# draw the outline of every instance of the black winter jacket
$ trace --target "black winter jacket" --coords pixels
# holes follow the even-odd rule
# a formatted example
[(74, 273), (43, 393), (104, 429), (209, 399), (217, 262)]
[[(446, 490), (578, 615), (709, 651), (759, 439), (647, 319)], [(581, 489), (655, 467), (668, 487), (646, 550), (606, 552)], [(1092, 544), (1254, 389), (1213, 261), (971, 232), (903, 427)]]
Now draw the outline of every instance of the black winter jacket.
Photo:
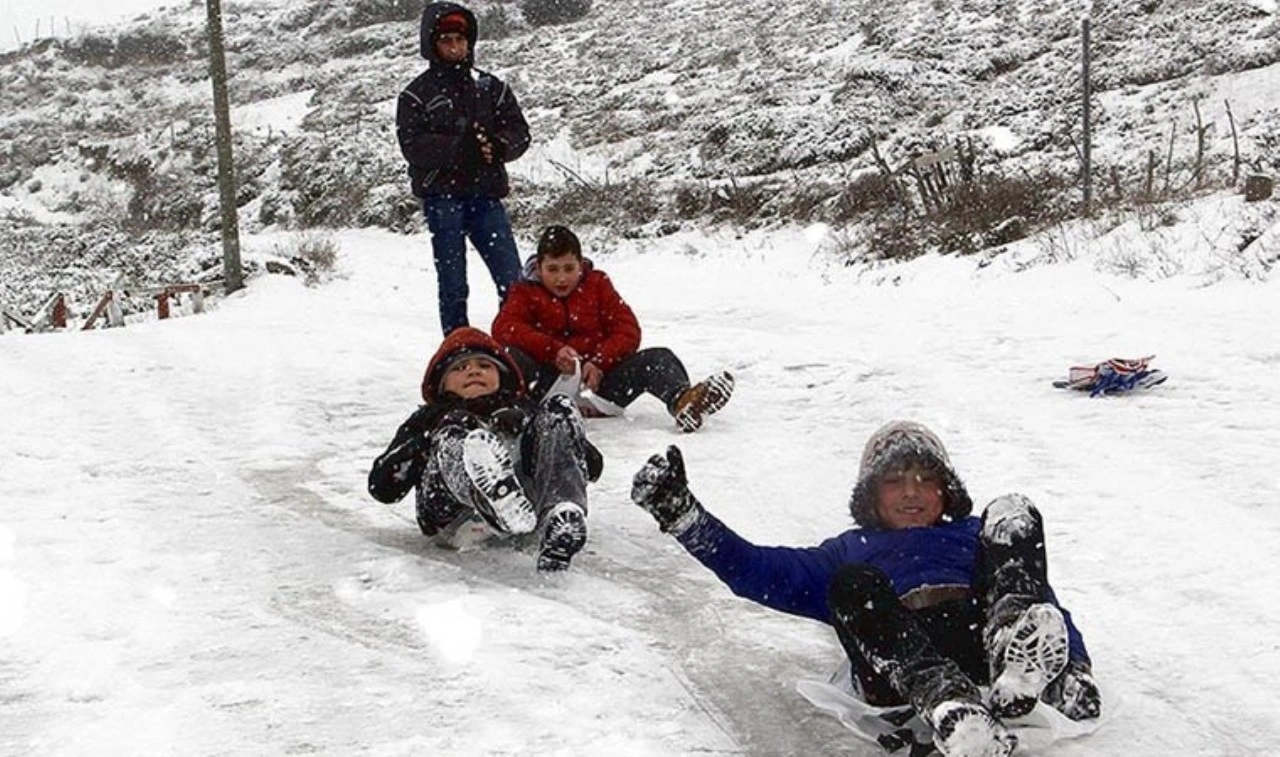
[(441, 402), (422, 405), (401, 424), (387, 448), (373, 463), (368, 478), (368, 491), (377, 500), (386, 503), (396, 502), (402, 498), (421, 481), (425, 467), (429, 436), (452, 411), (461, 411), (470, 415), (476, 425), (490, 425), (493, 412), (505, 409), (514, 409), (527, 416), (533, 408), (528, 400), (515, 398), (510, 392), (503, 390), (495, 394), (471, 400), (465, 400), (450, 394)]
[[(511, 422), (509, 416), (502, 418), (504, 413), (517, 412), (517, 417), (527, 419), (536, 412), (536, 403), (528, 398), (517, 399), (509, 392), (504, 390), (495, 394), (471, 400), (463, 400), (451, 394), (446, 395), (443, 402), (421, 406), (401, 424), (388, 448), (373, 462), (368, 478), (368, 491), (379, 502), (390, 503), (398, 501), (421, 482), (425, 467), (430, 433), (445, 422), (456, 422), (458, 410), (466, 414), (470, 423), (501, 434), (511, 433), (512, 429), (503, 427)], [(584, 447), (588, 480), (597, 481), (602, 472), (603, 456), (589, 440)], [(518, 433), (521, 445), (528, 442), (522, 428)]]
[[(436, 195), (453, 195), (504, 198), (509, 192), (509, 182), (504, 163), (520, 158), (530, 145), (530, 130), (512, 90), (498, 78), (473, 66), (477, 31), (474, 13), (458, 5), (449, 2), (428, 4), (423, 13), (421, 31), (421, 53), (430, 66), (400, 94), (397, 106), (397, 139), (408, 166), (413, 194), (421, 198)], [(438, 18), (451, 13), (463, 13), (468, 19), (468, 59), (456, 65), (439, 60), (434, 47), (434, 29)], [(481, 158), (475, 135), (477, 129), (483, 130), (494, 147), (493, 163), (485, 163)]]

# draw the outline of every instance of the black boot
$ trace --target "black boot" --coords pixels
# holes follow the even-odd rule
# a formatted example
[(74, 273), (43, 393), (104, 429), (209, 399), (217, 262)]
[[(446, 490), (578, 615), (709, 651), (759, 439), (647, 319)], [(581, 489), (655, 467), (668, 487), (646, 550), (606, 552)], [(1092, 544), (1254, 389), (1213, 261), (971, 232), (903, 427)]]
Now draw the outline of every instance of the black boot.
[(541, 539), (537, 568), (542, 571), (564, 570), (586, 543), (587, 484), (592, 468), (588, 452), (594, 449), (587, 440), (581, 417), (573, 401), (564, 395), (552, 395), (542, 402), (522, 442), (522, 454), (525, 464), (524, 472), (530, 480), (529, 488), (540, 519)]
[(1068, 660), (1067, 629), (1061, 612), (1050, 600), (1042, 516), (1026, 497), (1014, 494), (999, 498), (991, 503), (983, 514), (977, 579), (986, 608), (984, 635), (992, 684), (989, 701), (992, 710), (1001, 717), (1016, 717), (1029, 712), (1047, 686), (1063, 672)]

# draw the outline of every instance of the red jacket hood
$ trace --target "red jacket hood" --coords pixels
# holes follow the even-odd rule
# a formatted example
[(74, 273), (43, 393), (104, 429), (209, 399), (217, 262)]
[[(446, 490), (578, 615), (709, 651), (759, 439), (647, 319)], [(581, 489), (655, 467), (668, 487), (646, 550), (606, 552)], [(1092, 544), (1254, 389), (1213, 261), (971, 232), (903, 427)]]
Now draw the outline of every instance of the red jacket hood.
[(423, 400), (429, 404), (435, 404), (441, 401), (438, 389), (442, 379), (444, 367), (449, 357), (461, 351), (479, 351), (489, 355), (507, 368), (502, 372), (500, 387), (511, 391), (515, 397), (522, 398), (525, 394), (524, 379), (517, 364), (496, 340), (481, 330), (470, 327), (460, 327), (449, 333), (430, 360), (423, 377), (421, 388)]

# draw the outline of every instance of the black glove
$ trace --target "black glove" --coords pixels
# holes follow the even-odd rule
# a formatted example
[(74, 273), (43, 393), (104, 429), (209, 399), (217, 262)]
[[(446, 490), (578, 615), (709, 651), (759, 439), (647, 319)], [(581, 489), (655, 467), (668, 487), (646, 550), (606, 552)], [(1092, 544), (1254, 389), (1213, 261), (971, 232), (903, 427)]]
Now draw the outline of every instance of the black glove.
[(456, 426), (469, 431), (482, 427), (482, 422), (474, 413), (462, 408), (454, 408), (446, 412), (440, 417), (431, 432), (451, 426)]
[(1045, 693), (1044, 699), (1070, 719), (1075, 721), (1098, 718), (1101, 712), (1101, 695), (1088, 663), (1072, 660), (1061, 675), (1051, 683)]
[(491, 429), (512, 436), (519, 435), (524, 429), (528, 422), (528, 415), (521, 409), (517, 407), (506, 407), (493, 411), (488, 418)]
[(701, 506), (688, 488), (683, 458), (679, 448), (673, 445), (668, 447), (665, 455), (653, 455), (634, 476), (631, 497), (636, 504), (650, 513), (657, 521), (662, 531), (670, 532), (680, 519)]
[(416, 434), (407, 439), (402, 443), (388, 450), (376, 460), (375, 465), (383, 465), (393, 467), (397, 467), (407, 462), (414, 462), (425, 458), (427, 446), (427, 441), (425, 437)]
[(459, 163), (464, 169), (473, 170), (480, 166), (484, 161), (481, 153), (478, 127), (470, 125), (464, 129), (460, 146)]

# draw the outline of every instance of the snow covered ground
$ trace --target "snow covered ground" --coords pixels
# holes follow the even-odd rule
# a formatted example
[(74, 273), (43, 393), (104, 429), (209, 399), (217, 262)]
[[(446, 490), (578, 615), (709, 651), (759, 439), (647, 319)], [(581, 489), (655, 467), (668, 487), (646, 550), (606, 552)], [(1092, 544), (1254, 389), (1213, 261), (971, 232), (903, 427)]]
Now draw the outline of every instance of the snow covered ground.
[[(697, 376), (725, 367), (738, 377), (735, 399), (697, 435), (679, 435), (657, 401), (641, 398), (624, 418), (587, 422), (607, 462), (591, 492), (590, 543), (566, 576), (536, 575), (532, 555), (503, 547), (456, 554), (423, 543), (408, 501), (388, 508), (364, 493), (368, 465), (416, 402), (420, 373), (439, 340), (427, 239), (370, 232), (340, 234), (339, 279), (315, 289), (278, 275), (258, 279), (205, 314), (96, 332), (0, 336), (0, 753), (11, 755), (507, 754), (511, 755), (874, 754), (795, 692), (797, 680), (826, 677), (842, 657), (830, 628), (763, 610), (732, 596), (628, 501), (630, 477), (647, 456), (674, 442), (684, 449), (694, 492), (728, 523), (758, 542), (810, 545), (851, 525), (845, 506), (864, 437), (887, 419), (915, 418), (939, 431), (977, 502), (1018, 489), (1046, 512), (1052, 579), (1086, 635), (1098, 674), (1120, 703), (1113, 719), (1087, 741), (1058, 743), (1053, 755), (1241, 755), (1280, 740), (1274, 685), (1280, 674), (1274, 573), (1280, 548), (1280, 391), (1280, 283), (1263, 279), (1188, 273), (1131, 279), (1114, 273), (1117, 236), (1082, 242), (1060, 261), (1016, 273), (1017, 252), (993, 260), (933, 258), (872, 270), (828, 264), (822, 228), (736, 238), (711, 232), (620, 244), (595, 256), (640, 315), (647, 345), (672, 346)], [(1170, 381), (1144, 394), (1099, 400), (1050, 388), (1072, 363), (1153, 353)], [(473, 257), (472, 321), (486, 326), (495, 311), (494, 293)], [(281, 238), (253, 235), (245, 249), (268, 249)]]

